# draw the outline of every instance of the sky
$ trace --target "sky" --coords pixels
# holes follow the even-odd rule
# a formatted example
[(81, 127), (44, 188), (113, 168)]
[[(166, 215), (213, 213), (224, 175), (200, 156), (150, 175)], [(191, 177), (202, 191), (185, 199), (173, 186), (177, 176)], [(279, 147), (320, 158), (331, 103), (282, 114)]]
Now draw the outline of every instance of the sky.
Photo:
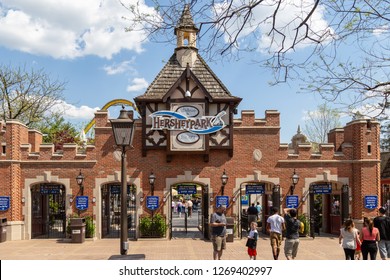
[[(27, 68), (42, 69), (52, 77), (66, 82), (65, 101), (62, 105), (66, 108), (65, 118), (75, 123), (86, 124), (93, 118), (95, 111), (101, 108), (110, 100), (122, 98), (133, 101), (133, 98), (144, 93), (147, 87), (154, 79), (169, 58), (174, 53), (175, 43), (160, 43), (150, 42), (143, 31), (124, 32), (129, 23), (124, 17), (131, 17), (130, 12), (122, 6), (118, 0), (36, 0), (32, 1), (22, 0), (0, 0), (0, 65), (24, 66)], [(265, 118), (265, 110), (276, 110), (280, 111), (281, 129), (281, 143), (289, 143), (298, 126), (304, 127), (306, 112), (315, 110), (324, 101), (317, 95), (299, 92), (300, 85), (293, 82), (271, 86), (272, 76), (270, 72), (250, 62), (250, 58), (240, 60), (206, 62), (233, 95), (243, 98), (235, 118), (239, 118), (242, 110), (254, 110), (257, 118)], [(148, 2), (140, 1), (142, 8), (146, 11), (155, 12)], [(268, 43), (269, 38), (265, 37), (258, 42), (259, 48), (257, 55), (261, 55), (261, 46)], [(326, 24), (321, 17), (321, 8), (315, 17), (319, 25)], [(125, 4), (137, 2), (132, 0), (121, 0)], [(296, 52), (306, 52), (304, 47)], [(260, 11), (256, 16), (261, 17)]]

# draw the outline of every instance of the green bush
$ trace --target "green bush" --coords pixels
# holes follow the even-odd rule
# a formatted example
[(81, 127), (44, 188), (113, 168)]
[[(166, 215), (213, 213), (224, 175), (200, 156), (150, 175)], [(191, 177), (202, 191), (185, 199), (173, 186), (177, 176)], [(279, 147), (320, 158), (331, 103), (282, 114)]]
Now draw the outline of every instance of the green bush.
[(94, 223), (93, 222), (93, 218), (91, 216), (87, 216), (85, 217), (86, 225), (86, 229), (85, 237), (88, 238), (93, 238), (95, 234), (95, 231), (96, 227)]
[(167, 224), (165, 223), (165, 219), (161, 214), (157, 214), (152, 217), (148, 216), (140, 219), (140, 232), (142, 237), (164, 237), (166, 233), (167, 228)]

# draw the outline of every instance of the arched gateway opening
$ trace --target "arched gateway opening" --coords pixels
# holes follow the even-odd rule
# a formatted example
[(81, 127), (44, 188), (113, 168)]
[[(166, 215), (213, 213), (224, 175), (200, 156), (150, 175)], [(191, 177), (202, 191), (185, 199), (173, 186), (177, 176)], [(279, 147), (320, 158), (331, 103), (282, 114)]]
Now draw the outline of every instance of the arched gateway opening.
[(176, 238), (197, 238), (201, 239), (208, 236), (208, 220), (209, 212), (208, 185), (204, 185), (192, 182), (184, 182), (171, 185), (170, 190), (170, 200), (169, 202), (171, 206), (169, 212), (169, 239)]
[[(102, 238), (120, 238), (121, 210), (121, 185), (117, 183), (111, 184), (106, 184), (101, 187), (102, 205), (101, 209), (102, 229)], [(136, 185), (127, 185), (127, 210), (128, 232), (128, 239), (136, 239), (136, 219), (137, 215), (136, 204)]]
[(31, 205), (32, 229), (31, 233), (33, 239), (44, 238), (66, 238), (66, 225), (65, 202), (65, 187), (60, 184), (43, 183), (45, 184), (36, 184), (31, 187)]

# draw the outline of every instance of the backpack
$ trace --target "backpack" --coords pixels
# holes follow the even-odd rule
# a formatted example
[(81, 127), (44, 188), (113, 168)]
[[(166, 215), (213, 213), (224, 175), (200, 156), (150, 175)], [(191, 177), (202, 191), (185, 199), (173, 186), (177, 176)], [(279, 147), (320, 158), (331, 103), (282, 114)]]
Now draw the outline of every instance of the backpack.
[(300, 234), (304, 233), (305, 227), (303, 222), (301, 220), (300, 222), (299, 233), (302, 233)]

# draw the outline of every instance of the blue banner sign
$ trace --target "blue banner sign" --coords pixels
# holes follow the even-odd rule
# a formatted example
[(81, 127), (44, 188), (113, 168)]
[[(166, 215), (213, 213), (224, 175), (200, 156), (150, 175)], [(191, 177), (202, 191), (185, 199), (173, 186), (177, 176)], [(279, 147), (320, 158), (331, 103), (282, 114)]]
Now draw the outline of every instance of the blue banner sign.
[(288, 195), (286, 198), (286, 207), (289, 208), (297, 208), (299, 203), (299, 199), (298, 195)]
[(61, 186), (59, 185), (54, 185), (42, 184), (40, 187), (40, 193), (43, 194), (59, 194), (60, 192)]
[(253, 185), (254, 184), (250, 185), (246, 185), (246, 194), (264, 194), (265, 190), (265, 184), (259, 184)]
[(0, 196), (0, 211), (5, 211), (9, 209), (10, 207), (10, 197), (8, 196)]
[(227, 209), (229, 206), (229, 196), (217, 196), (216, 199), (216, 207), (218, 208), (220, 206), (225, 206)]
[(332, 192), (332, 187), (330, 183), (325, 183), (327, 184), (318, 184), (312, 185), (314, 193), (315, 194), (331, 194)]
[(198, 193), (197, 192), (195, 183), (191, 185), (179, 185), (177, 186), (177, 190), (178, 194), (186, 195), (190, 195)]
[(159, 197), (157, 196), (147, 196), (146, 199), (146, 207), (150, 210), (154, 211), (154, 210), (158, 209), (159, 205)]
[[(121, 192), (121, 186), (119, 185), (112, 185), (110, 188), (111, 195), (112, 194), (120, 194)], [(128, 185), (127, 188), (127, 193), (129, 196), (130, 192), (130, 187), (132, 186)]]
[(76, 209), (80, 210), (84, 210), (88, 209), (88, 196), (77, 196), (76, 199)]
[(364, 196), (364, 207), (367, 209), (374, 209), (378, 207), (378, 196), (374, 195)]
[(241, 198), (241, 204), (244, 205), (248, 205), (249, 203), (249, 199), (248, 195), (242, 195)]

